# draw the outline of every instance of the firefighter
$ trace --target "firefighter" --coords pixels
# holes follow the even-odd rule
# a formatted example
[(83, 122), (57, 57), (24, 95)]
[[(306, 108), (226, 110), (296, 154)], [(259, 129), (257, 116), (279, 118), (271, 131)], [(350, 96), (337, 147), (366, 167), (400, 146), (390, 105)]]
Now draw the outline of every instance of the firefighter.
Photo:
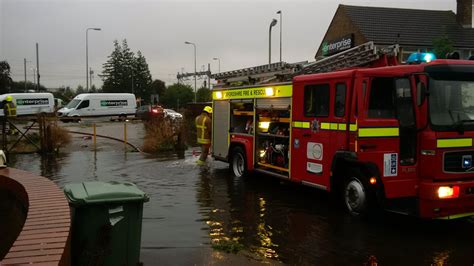
[(205, 106), (201, 114), (196, 117), (195, 121), (197, 132), (197, 143), (201, 145), (201, 154), (198, 160), (197, 159), (197, 164), (201, 165), (205, 164), (209, 151), (211, 144), (211, 134), (212, 118), (211, 120), (212, 112), (212, 107), (208, 106)]
[(4, 110), (4, 115), (2, 119), (2, 133), (4, 137), (6, 133), (6, 128), (8, 119), (12, 117), (16, 117), (16, 106), (13, 102), (13, 100), (12, 96), (8, 95), (2, 102), (3, 112)]

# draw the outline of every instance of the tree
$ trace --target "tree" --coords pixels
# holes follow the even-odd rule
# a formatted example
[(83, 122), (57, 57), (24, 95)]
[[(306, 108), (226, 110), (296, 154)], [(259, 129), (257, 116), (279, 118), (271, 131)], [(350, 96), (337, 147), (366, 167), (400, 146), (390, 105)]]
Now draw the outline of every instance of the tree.
[(210, 89), (206, 87), (202, 87), (198, 89), (197, 92), (196, 96), (197, 102), (210, 102), (212, 99), (212, 93)]
[(88, 92), (93, 93), (97, 93), (101, 92), (101, 89), (99, 89), (94, 85), (93, 84), (90, 88), (90, 91)]
[(76, 88), (75, 93), (76, 91), (76, 95), (77, 94), (87, 93), (86, 89), (80, 85)]
[(151, 85), (151, 93), (154, 94), (158, 94), (160, 98), (160, 100), (163, 96), (166, 90), (166, 87), (165, 82), (162, 81), (158, 79), (155, 80), (154, 79)]
[(10, 66), (7, 61), (0, 61), (0, 94), (8, 93), (10, 89), (10, 85), (12, 81), (10, 74)]
[[(10, 92), (17, 93), (21, 93), (25, 92), (25, 83), (24, 81), (20, 81), (18, 82), (12, 81), (10, 87)], [(36, 84), (33, 83), (29, 81), (27, 81), (26, 84), (26, 91), (31, 92), (31, 91), (35, 92), (37, 88), (36, 89)], [(47, 88), (40, 84), (40, 91), (47, 91)]]
[(134, 90), (135, 94), (141, 97), (144, 102), (149, 103), (150, 101), (151, 90), (152, 78), (145, 58), (139, 50), (137, 56), (134, 60), (133, 76), (134, 82)]
[(447, 54), (454, 51), (453, 43), (448, 37), (444, 36), (444, 37), (437, 38), (433, 40), (433, 50), (436, 55), (437, 59), (445, 59)]
[(53, 92), (54, 97), (58, 98), (62, 100), (66, 103), (73, 99), (74, 98), (76, 94), (75, 91), (68, 86), (66, 87), (60, 87), (57, 91)]
[(168, 87), (165, 92), (161, 100), (161, 101), (164, 105), (168, 107), (178, 109), (180, 105), (181, 106), (193, 101), (194, 97), (194, 95), (192, 87), (188, 85), (181, 84), (177, 83), (179, 84), (174, 84)]
[(108, 58), (107, 62), (103, 64), (103, 71), (101, 75), (104, 83), (102, 88), (103, 92), (114, 92), (129, 93), (134, 92), (137, 97), (141, 97), (145, 102), (149, 102), (150, 99), (152, 78), (145, 58), (139, 50), (136, 56), (128, 46), (126, 39), (124, 39), (121, 44), (116, 40), (114, 42), (114, 49)]

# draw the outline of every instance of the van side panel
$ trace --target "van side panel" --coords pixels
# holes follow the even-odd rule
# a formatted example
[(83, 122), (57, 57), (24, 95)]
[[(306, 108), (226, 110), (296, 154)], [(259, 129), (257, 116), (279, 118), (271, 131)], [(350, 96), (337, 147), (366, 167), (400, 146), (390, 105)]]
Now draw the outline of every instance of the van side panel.
[[(0, 95), (0, 101), (4, 100), (6, 96), (12, 96), (14, 102), (17, 108), (17, 116), (33, 115), (40, 113), (54, 113), (54, 98), (53, 94), (49, 93), (12, 93), (10, 94), (6, 94)], [(3, 109), (0, 109), (0, 116), (4, 115)]]
[(130, 115), (134, 115), (136, 111), (136, 102), (135, 95), (126, 93), (96, 93), (92, 94), (83, 94), (77, 95), (74, 99), (82, 101), (77, 105), (80, 106), (83, 101), (89, 101), (89, 106), (86, 108), (78, 109), (76, 108), (67, 112), (66, 116), (109, 116)]

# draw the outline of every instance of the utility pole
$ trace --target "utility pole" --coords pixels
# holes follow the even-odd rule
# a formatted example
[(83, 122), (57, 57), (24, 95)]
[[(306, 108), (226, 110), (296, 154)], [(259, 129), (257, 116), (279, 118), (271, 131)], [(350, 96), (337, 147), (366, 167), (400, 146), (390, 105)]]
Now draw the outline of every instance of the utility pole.
[[(209, 74), (208, 77), (208, 88), (211, 89), (210, 76)], [(210, 64), (209, 62), (208, 65), (208, 72), (211, 73)]]
[(90, 85), (92, 89), (92, 76), (94, 72), (93, 73), (92, 68), (91, 67), (89, 73)]
[(39, 91), (40, 89), (40, 81), (39, 64), (39, 60), (38, 43), (36, 43), (36, 61), (37, 65), (36, 69), (37, 79), (37, 89), (35, 90)]
[(36, 70), (34, 67), (30, 69), (33, 71), (33, 79), (34, 79), (33, 83), (36, 89), (37, 84), (36, 86), (37, 82), (36, 84)]
[(25, 57), (24, 59), (24, 88), (25, 92), (24, 90), (25, 94), (27, 91), (27, 80), (26, 65), (27, 61)]

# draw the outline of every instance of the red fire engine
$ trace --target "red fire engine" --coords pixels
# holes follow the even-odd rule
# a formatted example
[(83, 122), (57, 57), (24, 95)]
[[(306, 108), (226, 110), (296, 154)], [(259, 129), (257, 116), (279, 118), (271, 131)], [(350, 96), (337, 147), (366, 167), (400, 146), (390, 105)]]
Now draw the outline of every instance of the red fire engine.
[(399, 65), (396, 61), (397, 46), (379, 50), (371, 42), (314, 63), (285, 64), (281, 63), (214, 74), (220, 85), (213, 90), (213, 155), (215, 159), (228, 162), (234, 175), (242, 176), (250, 172), (262, 173), (332, 192), (340, 193), (348, 210), (353, 213), (365, 213), (376, 205), (385, 209), (426, 218), (452, 219), (474, 215), (474, 146), (474, 62), (465, 60), (436, 60), (427, 63)]

